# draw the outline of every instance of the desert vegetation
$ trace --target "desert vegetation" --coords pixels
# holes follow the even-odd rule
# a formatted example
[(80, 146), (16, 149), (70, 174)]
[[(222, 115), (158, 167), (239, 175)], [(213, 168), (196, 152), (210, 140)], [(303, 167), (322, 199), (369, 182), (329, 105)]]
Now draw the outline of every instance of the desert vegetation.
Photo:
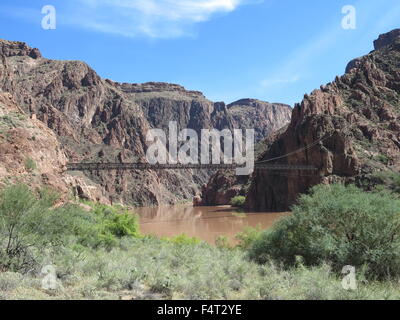
[(230, 202), (231, 206), (241, 208), (243, 207), (246, 199), (244, 196), (235, 196), (237, 197), (233, 197)]
[[(140, 235), (138, 217), (121, 206), (107, 206), (90, 202), (59, 204), (57, 195), (47, 190), (31, 190), (23, 185), (14, 185), (3, 190), (0, 195), (0, 299), (400, 299), (399, 285), (400, 241), (399, 235), (400, 199), (395, 189), (364, 192), (354, 186), (335, 185), (314, 187), (309, 194), (301, 196), (291, 215), (283, 219), (268, 231), (249, 228), (237, 235), (238, 245), (233, 247), (221, 239), (216, 247), (182, 234), (170, 240)], [(344, 290), (341, 285), (342, 279), (341, 268), (345, 265), (356, 266), (357, 290)], [(55, 266), (56, 289), (42, 287), (47, 265)]]
[(291, 215), (276, 224), (274, 228), (263, 233), (254, 243), (250, 251), (250, 256), (261, 264), (272, 260), (286, 267), (295, 265), (297, 256), (301, 258), (306, 266), (317, 266), (327, 261), (337, 273), (346, 265), (351, 265), (364, 270), (366, 276), (371, 279), (389, 279), (398, 277), (400, 273), (400, 200), (397, 195), (387, 191), (368, 193), (361, 190), (352, 185), (346, 186), (338, 184), (317, 186), (312, 189), (310, 194), (301, 196), (297, 205), (293, 206)]

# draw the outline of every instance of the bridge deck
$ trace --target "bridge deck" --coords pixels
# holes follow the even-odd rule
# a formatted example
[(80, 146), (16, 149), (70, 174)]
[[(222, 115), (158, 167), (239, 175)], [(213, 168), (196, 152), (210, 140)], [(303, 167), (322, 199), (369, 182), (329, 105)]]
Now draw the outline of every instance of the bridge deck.
[[(159, 164), (137, 163), (69, 163), (66, 168), (70, 171), (103, 170), (168, 170), (175, 169), (173, 170), (194, 169), (204, 169), (227, 170), (232, 170), (244, 167), (244, 165), (230, 164), (189, 164), (185, 165), (181, 164)], [(255, 163), (255, 169), (260, 170), (294, 170), (317, 171), (317, 167), (306, 165), (293, 165), (271, 164)]]

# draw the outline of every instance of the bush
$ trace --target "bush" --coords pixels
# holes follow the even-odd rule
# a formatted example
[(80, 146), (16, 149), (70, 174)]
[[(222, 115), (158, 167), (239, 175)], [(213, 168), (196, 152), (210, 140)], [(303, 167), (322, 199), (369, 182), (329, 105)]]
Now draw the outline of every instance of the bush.
[(388, 189), (396, 193), (400, 194), (400, 173), (389, 171), (384, 171), (373, 174), (370, 179), (375, 186), (375, 189), (380, 190)]
[(190, 237), (185, 234), (183, 234), (170, 238), (166, 238), (162, 239), (162, 240), (173, 243), (179, 245), (197, 245), (201, 243), (201, 240), (195, 237)]
[(400, 275), (400, 201), (394, 195), (387, 192), (375, 193), (366, 193), (353, 186), (338, 185), (322, 185), (312, 188), (310, 195), (302, 195), (297, 204), (292, 208), (293, 214), (281, 220), (270, 230), (263, 233), (250, 250), (250, 257), (260, 263), (266, 263), (270, 258), (286, 266), (294, 266), (297, 256), (302, 256), (305, 265), (312, 266), (328, 262), (338, 273), (346, 264), (358, 267), (364, 266), (367, 277), (380, 279)]
[(0, 194), (0, 269), (15, 271), (28, 270), (34, 265), (35, 261), (31, 253), (30, 244), (35, 242), (35, 236), (31, 233), (31, 229), (35, 227), (35, 218), (39, 218), (36, 224), (40, 224), (41, 213), (46, 214), (46, 206), (38, 201), (26, 186), (16, 185), (3, 190)]
[(53, 248), (64, 246), (77, 237), (86, 238), (90, 235), (89, 227), (93, 222), (88, 221), (87, 217), (84, 212), (77, 207), (72, 205), (66, 205), (56, 208), (52, 208), (59, 196), (44, 189), (35, 194), (26, 185), (14, 185), (5, 189), (0, 192), (0, 269), (13, 271), (26, 272), (34, 270), (38, 263), (39, 253), (49, 248)]
[(0, 291), (6, 292), (15, 290), (20, 284), (22, 279), (22, 277), (19, 273), (3, 272), (5, 273), (0, 273)]
[(375, 160), (380, 162), (386, 165), (388, 164), (390, 160), (386, 155), (380, 154), (376, 156), (375, 159)]
[(55, 208), (53, 208), (59, 196), (43, 188), (34, 194), (26, 185), (14, 185), (0, 191), (0, 270), (5, 270), (21, 272), (26, 272), (34, 270), (38, 267), (40, 258), (44, 256), (44, 251), (70, 247), (78, 250), (80, 246), (94, 247), (103, 246), (109, 247), (118, 245), (118, 239), (125, 237), (139, 237), (139, 231), (138, 219), (135, 215), (129, 214), (123, 207), (112, 207), (100, 205), (94, 205), (93, 212), (88, 213), (75, 204), (68, 204)]
[(25, 167), (26, 170), (30, 172), (34, 171), (37, 167), (37, 166), (35, 162), (32, 158), (28, 157), (29, 158), (26, 158), (24, 163)]
[(215, 240), (215, 246), (219, 249), (232, 249), (232, 246), (228, 237), (223, 235), (219, 235)]
[(237, 197), (233, 197), (230, 202), (231, 206), (235, 207), (239, 207), (239, 208), (243, 207), (246, 199), (244, 196), (235, 196)]
[(125, 208), (121, 206), (109, 206), (101, 204), (90, 204), (92, 208), (98, 223), (97, 227), (98, 239), (98, 245), (103, 245), (110, 247), (117, 245), (119, 239), (126, 237), (140, 237), (138, 216), (130, 212)]
[(262, 233), (261, 227), (260, 225), (255, 228), (249, 227), (245, 227), (243, 231), (235, 236), (235, 239), (239, 241), (237, 247), (243, 250), (247, 250), (251, 248), (254, 243), (261, 237)]

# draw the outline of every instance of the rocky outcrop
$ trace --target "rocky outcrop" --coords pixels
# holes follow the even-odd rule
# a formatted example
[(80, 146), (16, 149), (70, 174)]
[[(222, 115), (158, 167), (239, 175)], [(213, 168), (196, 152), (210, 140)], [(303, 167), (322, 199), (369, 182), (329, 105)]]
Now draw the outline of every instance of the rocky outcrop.
[(242, 129), (255, 129), (255, 135), (256, 143), (267, 137), (271, 133), (280, 129), (290, 122), (292, 110), (291, 106), (275, 103), (274, 104), (254, 99), (242, 99), (228, 105), (229, 112), (232, 116), (236, 127)]
[[(257, 114), (257, 127), (270, 126), (284, 126), (288, 119), (277, 117), (276, 122), (271, 121), (273, 113), (279, 114), (279, 106), (271, 107), (271, 118), (268, 114), (263, 119), (261, 114), (268, 106), (256, 107), (252, 106), (228, 107), (223, 103), (214, 103), (206, 99), (201, 92), (187, 90), (181, 86), (172, 84), (153, 82), (141, 84), (119, 83), (100, 78), (87, 64), (79, 61), (57, 61), (43, 58), (38, 50), (31, 48), (24, 43), (0, 40), (0, 89), (5, 92), (9, 92), (20, 109), (29, 116), (33, 115), (54, 132), (69, 162), (132, 162), (144, 160), (147, 148), (146, 135), (150, 128), (168, 129), (169, 121), (177, 121), (178, 129), (189, 128), (199, 132), (204, 128), (214, 128), (219, 129), (251, 126), (251, 117)], [(88, 180), (88, 184), (98, 189), (82, 187), (75, 188), (75, 193), (83, 197), (91, 197), (96, 192), (111, 202), (146, 205), (165, 204), (188, 200), (200, 192), (200, 188), (210, 177), (210, 171), (138, 171), (116, 171), (87, 171), (80, 178)], [(239, 114), (247, 114), (246, 108), (252, 109), (245, 120)], [(259, 137), (270, 129), (260, 128)], [(289, 107), (282, 106), (285, 110)]]
[(400, 29), (395, 29), (387, 33), (380, 35), (377, 40), (374, 41), (374, 46), (375, 50), (378, 50), (390, 45), (394, 44), (400, 36)]
[[(207, 184), (202, 187), (201, 200), (201, 205), (205, 206), (228, 205), (230, 204), (233, 197), (238, 196), (246, 196), (252, 180), (250, 176), (240, 176), (236, 175), (235, 171), (229, 170), (220, 170), (213, 174)], [(258, 159), (268, 150), (273, 142), (286, 130), (287, 126), (272, 132), (264, 139), (255, 145), (255, 158)]]
[[(242, 99), (228, 105), (225, 111), (231, 118), (234, 127), (242, 129), (255, 129), (255, 140), (258, 144), (256, 150), (256, 154), (260, 154), (268, 144), (273, 136), (282, 128), (289, 124), (291, 118), (292, 108), (287, 105), (276, 103), (273, 104), (255, 99)], [(231, 171), (217, 171), (202, 188), (201, 197), (201, 205), (228, 205), (233, 197), (241, 195), (245, 197), (249, 184), (249, 176), (236, 176), (235, 172)], [(223, 119), (228, 118), (225, 115)]]
[(230, 204), (232, 198), (239, 195), (246, 196), (246, 189), (245, 187), (249, 180), (249, 176), (236, 176), (234, 171), (223, 171), (221, 170), (214, 174), (208, 182), (208, 183), (203, 186), (202, 190), (201, 201), (201, 205), (212, 205), (216, 206), (221, 205), (226, 205)]
[(67, 158), (62, 147), (58, 141), (56, 135), (44, 124), (33, 116), (31, 118), (18, 107), (12, 97), (9, 93), (0, 92), (0, 186), (3, 187), (13, 183), (24, 183), (34, 188), (40, 188), (45, 186), (59, 193), (62, 201), (68, 201), (73, 196), (101, 202), (108, 203), (108, 200), (102, 196), (98, 186), (84, 177), (70, 175), (65, 173)]
[(303, 101), (294, 108), (290, 125), (276, 140), (261, 157), (260, 160), (280, 158), (270, 163), (293, 165), (301, 164), (314, 166), (319, 170), (315, 173), (295, 171), (280, 172), (264, 171), (255, 172), (246, 201), (246, 207), (255, 210), (279, 211), (288, 209), (296, 200), (299, 194), (306, 193), (310, 187), (319, 183), (346, 182), (353, 182), (362, 186), (362, 180), (378, 170), (399, 170), (400, 160), (400, 131), (397, 124), (400, 119), (400, 31), (396, 30), (379, 37), (375, 44), (376, 50), (365, 56), (354, 61), (347, 69), (347, 74), (305, 96)]
[(32, 58), (35, 59), (41, 58), (42, 56), (39, 50), (40, 49), (29, 47), (26, 43), (22, 42), (16, 42), (4, 40), (0, 40), (0, 55), (2, 55), (6, 57), (17, 56), (27, 56)]

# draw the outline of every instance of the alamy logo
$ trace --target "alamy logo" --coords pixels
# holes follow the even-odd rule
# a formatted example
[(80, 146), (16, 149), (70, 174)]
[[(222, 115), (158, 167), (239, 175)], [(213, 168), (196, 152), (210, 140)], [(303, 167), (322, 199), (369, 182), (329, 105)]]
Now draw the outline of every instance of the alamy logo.
[(178, 126), (176, 121), (171, 121), (169, 124), (168, 140), (166, 133), (161, 129), (152, 129), (148, 131), (146, 138), (147, 142), (150, 143), (146, 153), (146, 159), (149, 164), (179, 164), (186, 165), (190, 164), (194, 165), (199, 164), (205, 165), (214, 164), (231, 164), (238, 165), (236, 172), (237, 175), (250, 175), (254, 170), (254, 129), (245, 129), (245, 137), (243, 137), (242, 130), (236, 129), (233, 132), (227, 129), (221, 131), (214, 129), (202, 129), (200, 140), (197, 132), (192, 129), (184, 129), (178, 132)]
[(54, 266), (50, 265), (47, 265), (42, 268), (41, 272), (44, 276), (41, 284), (43, 289), (48, 290), (56, 290), (59, 286), (57, 280), (56, 270)]
[(356, 29), (356, 8), (353, 6), (351, 5), (347, 5), (342, 8), (342, 14), (346, 15), (343, 17), (342, 22), (341, 24), (343, 29), (347, 30)]
[(355, 290), (357, 289), (356, 276), (356, 271), (355, 267), (347, 265), (348, 266), (343, 267), (342, 272), (342, 274), (346, 274), (344, 278), (342, 280), (342, 285), (343, 289), (348, 290)]
[(54, 6), (50, 5), (43, 6), (41, 13), (45, 15), (42, 19), (41, 24), (42, 28), (45, 30), (55, 30), (56, 28), (56, 10)]

